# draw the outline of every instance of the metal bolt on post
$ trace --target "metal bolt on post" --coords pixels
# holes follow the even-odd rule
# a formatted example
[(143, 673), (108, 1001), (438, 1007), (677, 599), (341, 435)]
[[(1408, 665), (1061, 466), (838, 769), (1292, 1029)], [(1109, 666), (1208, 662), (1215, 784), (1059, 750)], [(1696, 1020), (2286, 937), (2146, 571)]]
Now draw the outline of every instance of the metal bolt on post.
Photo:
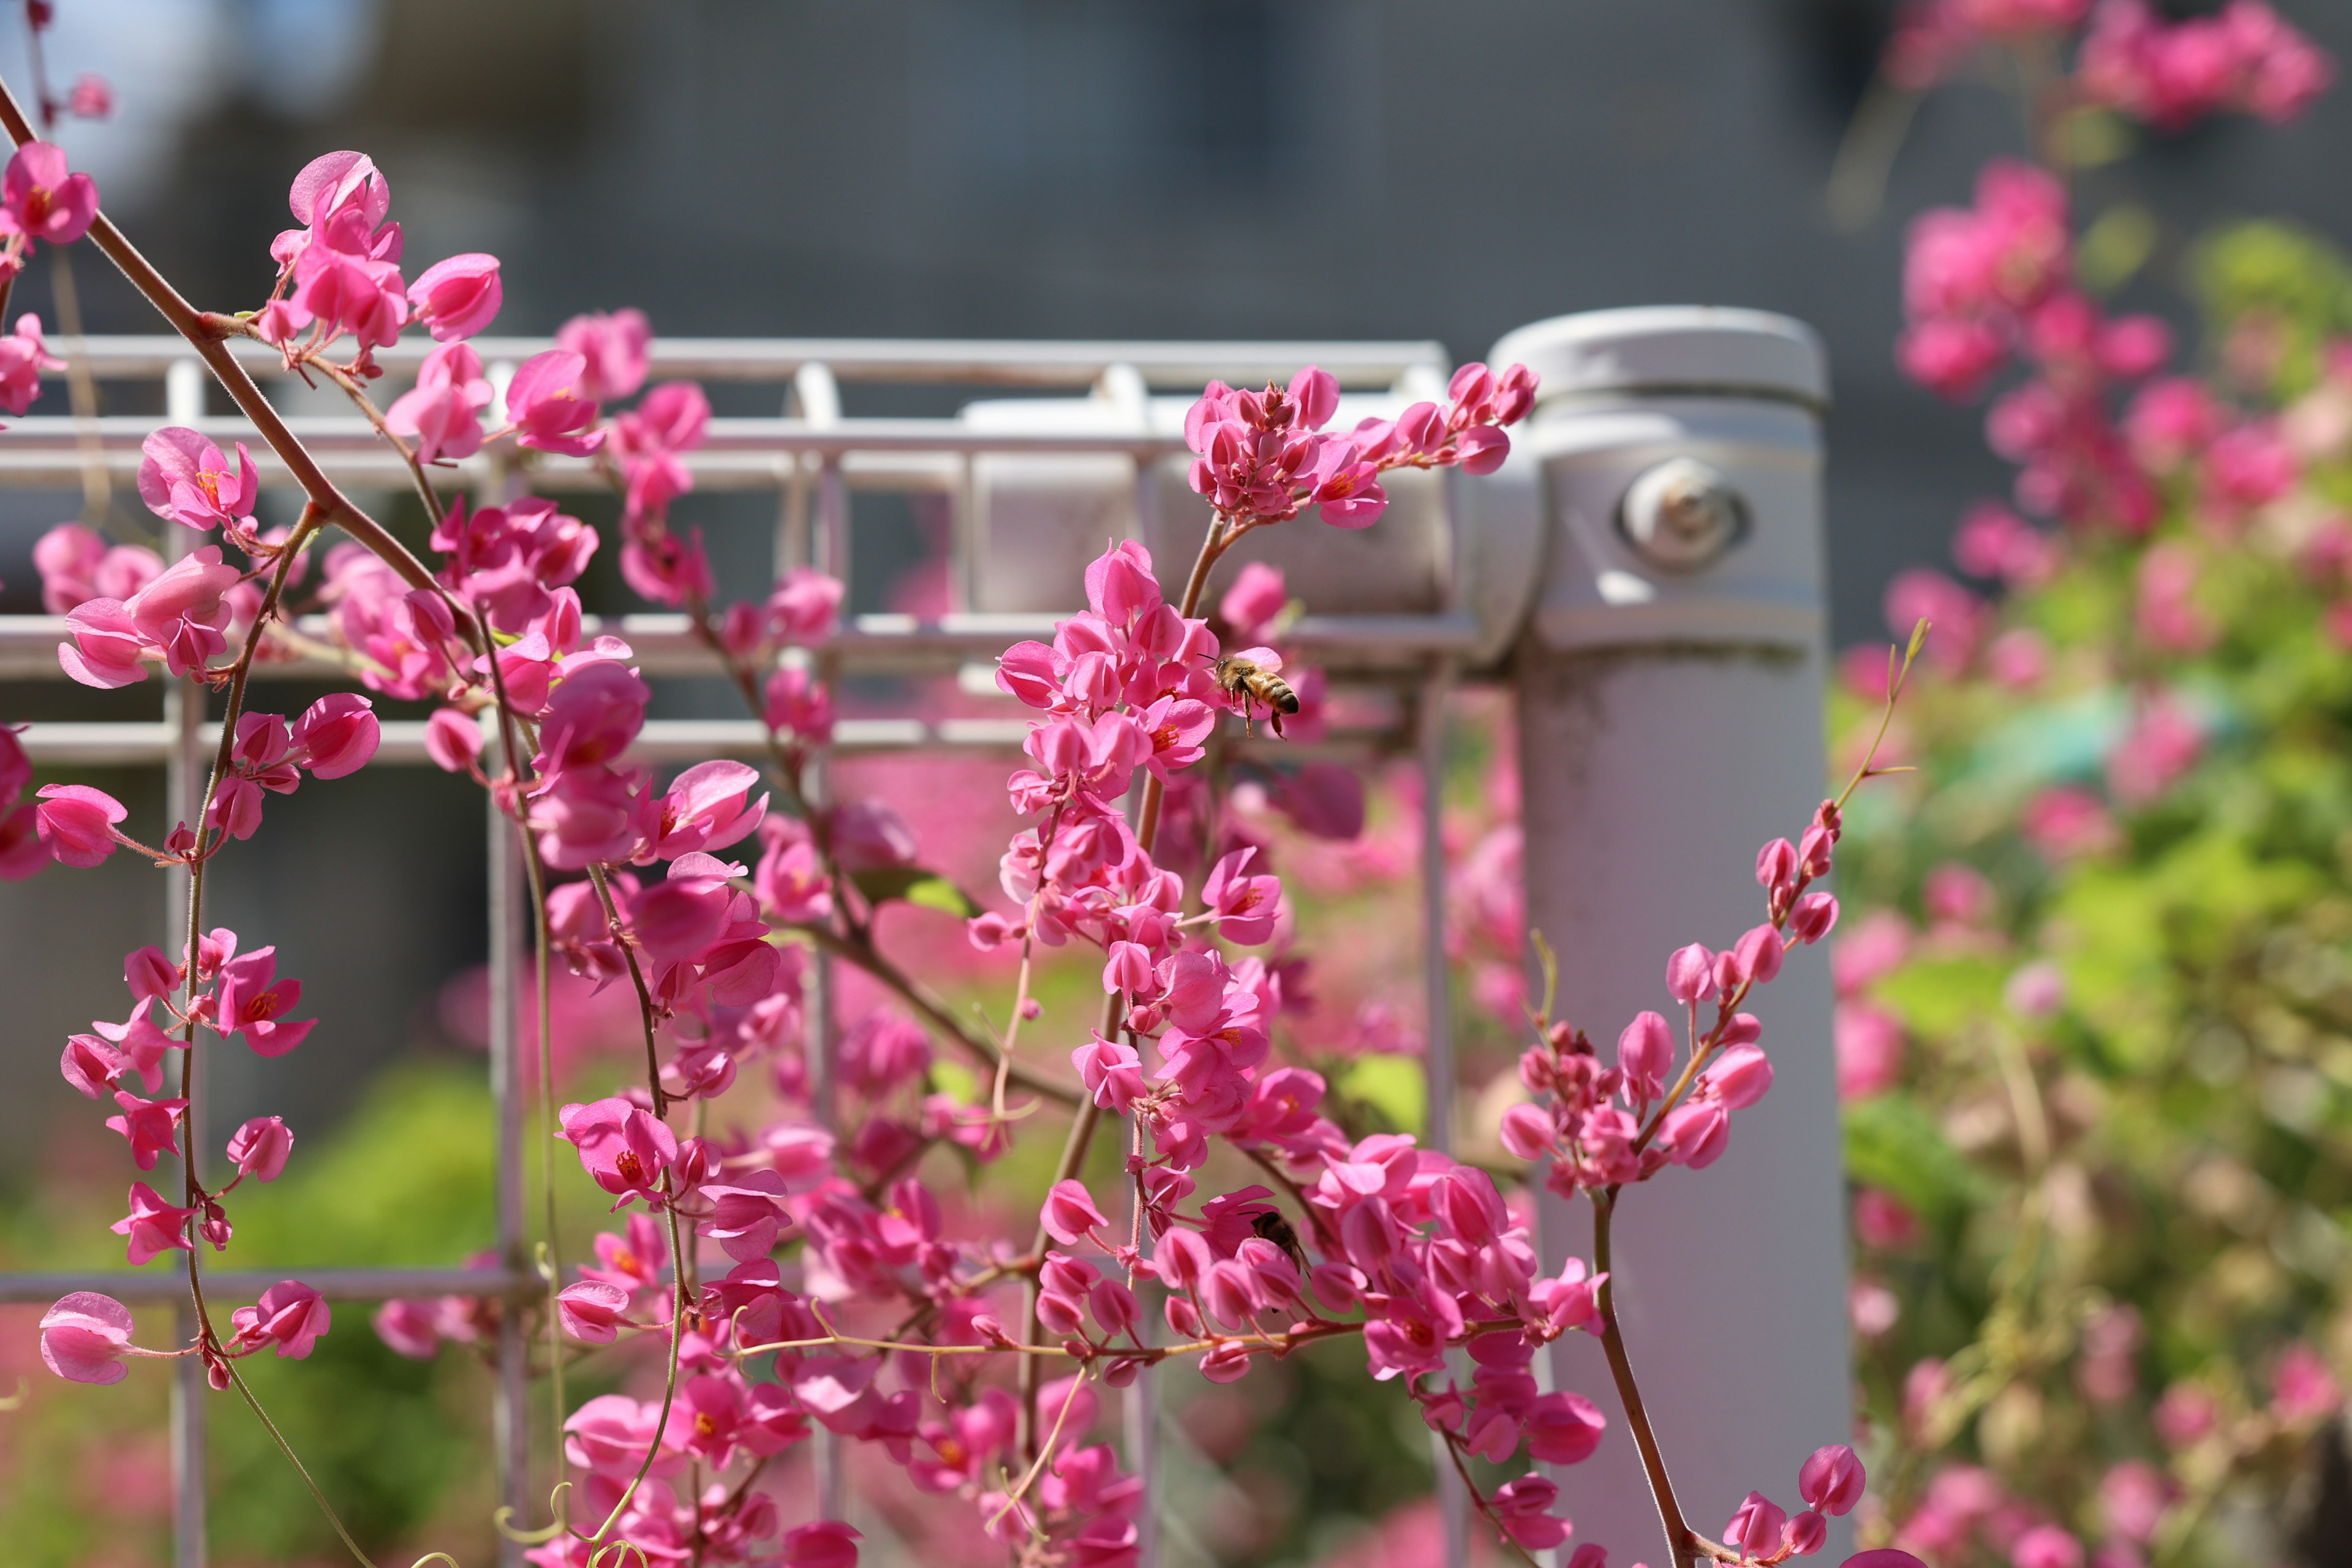
[[(1633, 1013), (1664, 1006), (1666, 954), (1694, 940), (1722, 948), (1764, 914), (1750, 868), (1759, 845), (1801, 827), (1823, 793), (1824, 572), (1820, 481), (1826, 364), (1817, 338), (1799, 321), (1746, 310), (1666, 307), (1568, 316), (1519, 330), (1496, 345), (1494, 363), (1525, 362), (1541, 375), (1540, 402), (1497, 484), (1541, 508), (1546, 564), (1516, 651), (1528, 920), (1559, 954), (1559, 1014), (1591, 1030), (1603, 1050)], [(1756, 1005), (1777, 1074), (1771, 1094), (1734, 1120), (1729, 1152), (1703, 1173), (1674, 1169), (1626, 1191), (1615, 1226), (1614, 1293), (1629, 1350), (1689, 1523), (1713, 1533), (1751, 1488), (1785, 1497), (1811, 1448), (1846, 1437), (1851, 1423), (1839, 1148), (1827, 954), (1801, 949)], [(1557, 1475), (1580, 1539), (1654, 1562), (1660, 1522), (1621, 1420), (1592, 1459)], [(1603, 1395), (1612, 1384), (1596, 1341), (1571, 1334), (1554, 1350), (1557, 1385)], [(1546, 1265), (1590, 1252), (1590, 1208), (1545, 1196)]]

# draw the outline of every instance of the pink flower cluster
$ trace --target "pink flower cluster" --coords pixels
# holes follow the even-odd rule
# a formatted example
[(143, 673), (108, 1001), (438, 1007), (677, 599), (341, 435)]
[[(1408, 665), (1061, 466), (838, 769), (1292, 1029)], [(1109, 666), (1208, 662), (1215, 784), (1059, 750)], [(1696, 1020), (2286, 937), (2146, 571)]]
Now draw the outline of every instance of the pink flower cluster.
[(2168, 18), (2146, 0), (2103, 0), (2082, 45), (2078, 85), (2086, 98), (2166, 130), (2179, 130), (2213, 112), (2236, 110), (2277, 123), (2295, 117), (2331, 84), (2335, 69), (2328, 57), (2263, 0), (2231, 0), (2215, 14)]
[(2054, 177), (2029, 165), (1997, 161), (1980, 177), (1974, 209), (1941, 209), (1923, 215), (1912, 226), (1906, 272), (1906, 328), (1896, 351), (1904, 370), (1922, 384), (1956, 399), (1973, 396), (2012, 355), (2032, 367), (2032, 379), (1996, 400), (1988, 420), (1989, 437), (1996, 450), (2021, 466), (2016, 490), (2025, 510), (2078, 524), (2143, 532), (2157, 514), (2157, 491), (2116, 426), (2106, 401), (2111, 389), (2146, 378), (2161, 367), (2170, 353), (2170, 333), (2153, 317), (2110, 318), (2072, 282), (2072, 245), (2064, 189)]
[[(1755, 876), (1766, 892), (1768, 918), (1719, 953), (1694, 942), (1670, 955), (1665, 986), (1680, 1014), (1682, 1041), (1664, 1014), (1639, 1013), (1620, 1035), (1615, 1066), (1603, 1067), (1585, 1033), (1560, 1023), (1520, 1058), (1520, 1081), (1538, 1100), (1514, 1106), (1502, 1119), (1505, 1147), (1522, 1159), (1550, 1162), (1547, 1183), (1560, 1194), (1646, 1180), (1671, 1163), (1705, 1169), (1727, 1148), (1731, 1113), (1759, 1102), (1772, 1085), (1773, 1068), (1760, 1046), (1761, 1024), (1740, 1007), (1755, 990), (1779, 976), (1787, 950), (1826, 937), (1839, 916), (1834, 896), (1809, 886), (1828, 873), (1843, 820), (1834, 802), (1824, 802), (1799, 844), (1776, 838), (1759, 851)], [(1701, 1005), (1714, 1001), (1714, 1021), (1701, 1029)]]
[(1335, 377), (1310, 365), (1286, 387), (1252, 392), (1213, 383), (1187, 414), (1186, 446), (1196, 454), (1191, 485), (1223, 516), (1253, 519), (1253, 524), (1283, 521), (1313, 504), (1326, 521), (1347, 528), (1369, 527), (1388, 505), (1379, 475), (1399, 467), (1428, 468), (1458, 464), (1474, 474), (1492, 471), (1508, 453), (1508, 437), (1501, 427), (1516, 422), (1532, 406), (1537, 379), (1523, 366), (1513, 366), (1498, 378), (1483, 364), (1469, 363), (1455, 373), (1448, 388), (1448, 404), (1415, 403), (1395, 420), (1366, 418), (1348, 436), (1320, 433), (1337, 412), (1340, 390)]
[(2090, 11), (2094, 0), (1910, 0), (1899, 10), (1882, 66), (1888, 79), (1906, 89), (1921, 92), (1945, 79), (1974, 53), (1988, 46), (2011, 47), (2041, 43), (2070, 34)]

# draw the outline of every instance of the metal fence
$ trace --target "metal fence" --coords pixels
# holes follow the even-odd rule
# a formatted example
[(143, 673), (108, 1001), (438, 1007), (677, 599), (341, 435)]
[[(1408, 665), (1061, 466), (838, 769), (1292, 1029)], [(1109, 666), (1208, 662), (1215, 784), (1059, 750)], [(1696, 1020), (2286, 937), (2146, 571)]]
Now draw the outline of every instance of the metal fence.
[[(658, 340), (652, 375), (767, 384), (783, 393), (779, 417), (713, 419), (706, 443), (685, 459), (700, 490), (769, 491), (776, 500), (772, 557), (778, 569), (807, 563), (847, 579), (857, 552), (856, 494), (923, 491), (945, 499), (963, 608), (932, 621), (884, 614), (854, 616), (814, 655), (826, 677), (956, 671), (1028, 637), (1050, 637), (1053, 612), (975, 607), (973, 525), (988, 459), (1066, 458), (1127, 465), (1134, 522), (1157, 518), (1171, 467), (1184, 458), (1181, 433), (1148, 415), (1151, 393), (1193, 395), (1211, 377), (1248, 385), (1318, 363), (1358, 393), (1402, 397), (1442, 385), (1449, 363), (1436, 343), (922, 342), (838, 340)], [(1461, 532), (1444, 526), (1433, 601), (1404, 613), (1307, 615), (1286, 633), (1286, 642), (1339, 682), (1392, 693), (1376, 721), (1323, 742), (1342, 756), (1387, 748), (1417, 755), (1427, 801), (1441, 799), (1445, 697), (1466, 660), (1482, 655), (1482, 620), (1462, 598)], [(484, 844), (489, 865), (490, 1086), (495, 1104), (498, 1268), (306, 1270), (304, 1280), (334, 1301), (458, 1294), (523, 1300), (545, 1288), (529, 1265), (524, 1202), (524, 1114), (514, 1005), (529, 966), (520, 937), (527, 910), (510, 826), (491, 808)], [(222, 444), (252, 442), (266, 488), (288, 490), (292, 481), (240, 416), (210, 413), (205, 369), (176, 338), (121, 336), (59, 344), (101, 384), (162, 383), (165, 416), (26, 417), (0, 433), (0, 486), (70, 490), (100, 468), (118, 485), (136, 475), (142, 440), (163, 422), (193, 426)], [(34, 722), (19, 737), (37, 765), (156, 766), (168, 778), (162, 831), (195, 817), (218, 731), (197, 682), (166, 682), (159, 718), (135, 722)], [(1076, 394), (1139, 416), (1113, 421), (1045, 418), (1024, 426), (970, 418), (858, 418), (843, 414), (842, 384), (891, 383)], [(1422, 856), (1428, 1126), (1441, 1144), (1453, 1122), (1440, 813), (1424, 811)], [(172, 1431), (176, 1565), (194, 1568), (206, 1562), (205, 1369), (194, 1357), (176, 1363)], [(913, 716), (848, 719), (838, 723), (831, 754), (959, 748), (1017, 751), (1026, 725), (1017, 718), (927, 721)], [(526, 1349), (515, 1311), (500, 1315), (495, 1422), (500, 1499), (530, 1517)], [(355, 416), (292, 419), (335, 482), (361, 497), (405, 489), (407, 470)], [(180, 1272), (157, 1267), (133, 1272), (0, 1274), (0, 1303), (47, 1303), (71, 1290), (98, 1289), (131, 1303), (179, 1301), (178, 1334), (195, 1332)], [(634, 754), (646, 763), (763, 753), (759, 723), (660, 715), (658, 698)], [(590, 624), (626, 638), (647, 675), (712, 674), (683, 616), (644, 614)], [(0, 680), (58, 679), (63, 617), (0, 616)], [(1149, 1375), (1128, 1396), (1129, 1456), (1150, 1485), (1159, 1430)], [(484, 501), (504, 499), (518, 478), (488, 454), (459, 463), (444, 477)], [(827, 1084), (835, 1030), (822, 963), (810, 1004), (812, 1083)], [(533, 465), (529, 488), (551, 494), (604, 486), (590, 463), (556, 458)], [(500, 393), (515, 363), (550, 345), (531, 339), (476, 340)], [(379, 763), (424, 763), (422, 722), (384, 722)], [(186, 873), (169, 876), (160, 922), (167, 952), (185, 947)], [(1441, 1463), (1450, 1563), (1464, 1560), (1465, 1520), (1455, 1480)], [(308, 659), (256, 666), (256, 678), (344, 678), (333, 665)], [(235, 345), (256, 376), (286, 391), (280, 360), (256, 343)], [(209, 1277), (224, 1296), (257, 1294), (277, 1276), (228, 1270)], [(408, 341), (377, 356), (398, 385), (429, 346)], [(823, 1435), (816, 1452), (821, 1496), (840, 1499), (839, 1456)], [(204, 1102), (199, 1053), (187, 1147), (196, 1160)], [(1145, 1563), (1154, 1559), (1156, 1513), (1144, 1508)]]

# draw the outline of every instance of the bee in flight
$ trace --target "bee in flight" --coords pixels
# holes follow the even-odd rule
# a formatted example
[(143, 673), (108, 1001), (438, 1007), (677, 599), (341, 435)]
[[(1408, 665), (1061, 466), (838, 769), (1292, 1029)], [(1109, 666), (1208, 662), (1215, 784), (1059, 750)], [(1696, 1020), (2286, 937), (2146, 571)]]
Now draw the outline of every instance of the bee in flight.
[(1255, 717), (1254, 704), (1265, 704), (1271, 728), (1277, 736), (1281, 735), (1283, 716), (1297, 714), (1301, 704), (1295, 689), (1280, 677), (1281, 658), (1266, 648), (1255, 648), (1216, 660), (1213, 675), (1220, 689), (1240, 703), (1247, 731)]
[(1308, 1261), (1296, 1231), (1285, 1216), (1277, 1210), (1269, 1208), (1254, 1216), (1251, 1227), (1255, 1236), (1280, 1247), (1295, 1265), (1303, 1282), (1310, 1271)]

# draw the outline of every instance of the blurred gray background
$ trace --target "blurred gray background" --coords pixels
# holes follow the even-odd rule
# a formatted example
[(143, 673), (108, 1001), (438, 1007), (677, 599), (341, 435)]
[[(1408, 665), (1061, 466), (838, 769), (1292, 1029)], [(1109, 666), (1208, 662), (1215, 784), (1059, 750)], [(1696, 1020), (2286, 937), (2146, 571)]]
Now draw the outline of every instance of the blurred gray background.
[[(258, 302), (290, 175), (319, 151), (360, 147), (387, 170), (414, 269), (451, 251), (489, 249), (505, 261), (504, 332), (546, 331), (577, 310), (639, 305), (664, 334), (1434, 338), (1468, 359), (1519, 323), (1573, 310), (1676, 301), (1757, 306), (1803, 317), (1826, 337), (1836, 379), (1828, 490), (1838, 640), (1877, 636), (1885, 579), (1941, 548), (1960, 507), (2008, 481), (1980, 439), (1981, 410), (1945, 406), (1894, 373), (1903, 226), (1925, 206), (1963, 201), (1983, 159), (2019, 149), (2020, 116), (1996, 81), (1961, 83), (1929, 101), (1910, 131), (1874, 220), (1833, 225), (1824, 194), (1835, 150), (1872, 73), (1892, 7), (1880, 0), (61, 0), (49, 63), (59, 84), (95, 69), (116, 88), (118, 116), (60, 135), (136, 240), (202, 305), (229, 310)], [(389, 1053), (437, 1038), (433, 988), (481, 952), (479, 858), (401, 841), (407, 832), (463, 850), (479, 841), (478, 798), (441, 775), (384, 769), (271, 805), (269, 828), (226, 863), (220, 919), (276, 939), (325, 1026), (268, 1073), (268, 1104), (320, 1127)], [(52, 1068), (65, 1032), (121, 1007), (114, 958), (160, 924), (154, 876), (118, 861), (0, 889), (0, 1180), (42, 1156), (50, 1122), (89, 1119)], [(2286, 130), (2229, 120), (2138, 150), (2081, 183), (2084, 214), (2137, 200), (2159, 218), (2158, 250), (2124, 299), (2189, 326), (2179, 280), (2189, 241), (2217, 220), (2272, 215), (2352, 241), (2352, 197), (2340, 176), (2352, 100), (2341, 88)], [(78, 499), (0, 495), (0, 607), (37, 608), (30, 542)], [(76, 258), (92, 331), (156, 331), (155, 318), (87, 252)], [(2352, 6), (2280, 0), (2280, 8), (2342, 60), (2352, 57)], [(99, 712), (79, 689), (0, 688), (0, 716)], [(250, 1112), (255, 1063), (226, 1053), (215, 1131)], [(878, 574), (917, 535), (900, 521), (858, 560)], [(13, 23), (0, 28), (0, 69), (21, 85), (23, 47)], [(153, 781), (104, 780), (152, 817)], [(11, 308), (52, 309), (37, 266)], [(609, 571), (591, 607), (628, 607)], [(152, 712), (152, 686), (103, 711)]]

